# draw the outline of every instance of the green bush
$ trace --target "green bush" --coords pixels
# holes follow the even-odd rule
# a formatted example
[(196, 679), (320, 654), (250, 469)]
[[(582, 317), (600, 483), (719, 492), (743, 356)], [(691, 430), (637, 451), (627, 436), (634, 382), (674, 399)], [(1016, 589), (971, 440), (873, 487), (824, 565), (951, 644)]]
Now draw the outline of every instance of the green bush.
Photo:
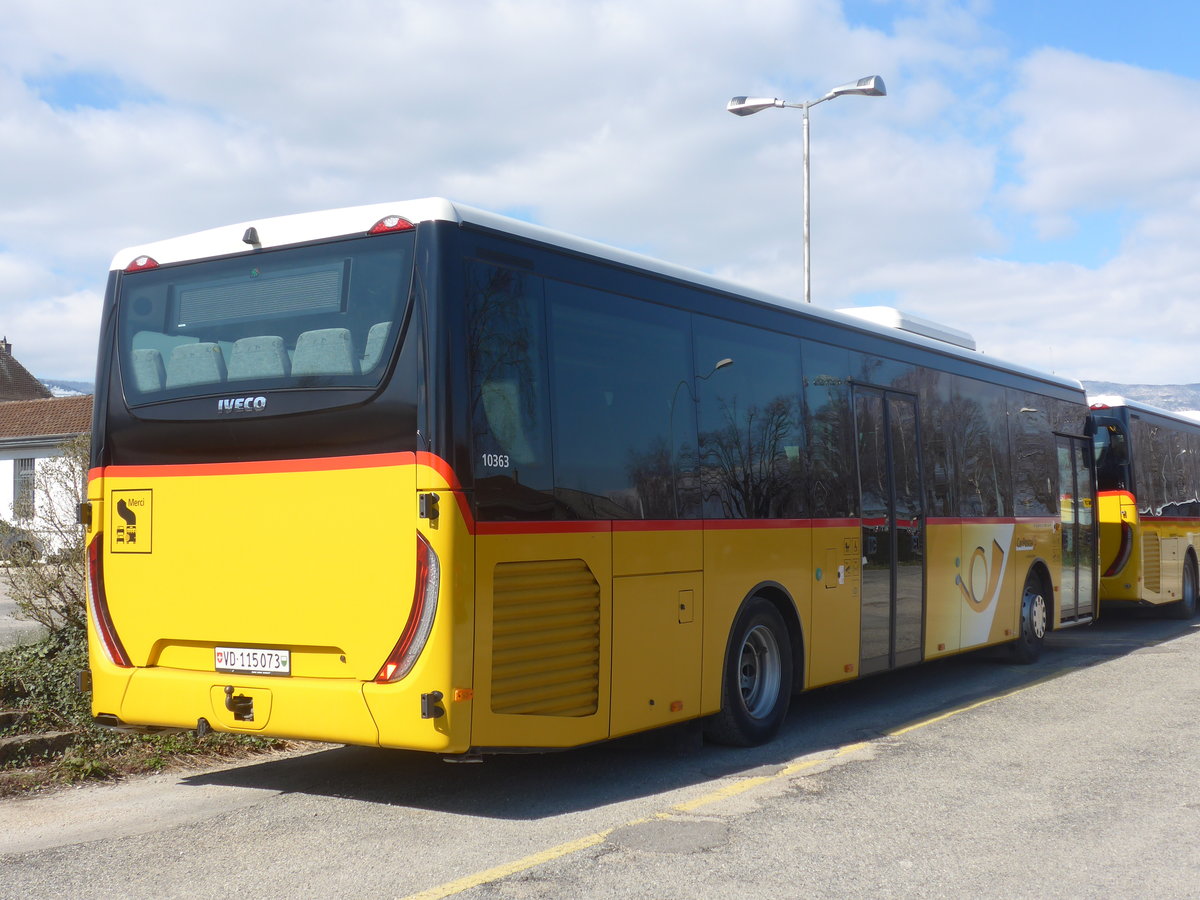
[(248, 736), (211, 733), (202, 738), (191, 732), (150, 735), (127, 734), (100, 728), (90, 718), (90, 696), (77, 690), (76, 673), (87, 666), (86, 634), (82, 628), (60, 628), (41, 642), (0, 651), (0, 709), (22, 713), (15, 725), (0, 733), (0, 737), (16, 734), (39, 734), (49, 732), (71, 732), (72, 744), (50, 759), (19, 755), (0, 766), (0, 796), (49, 785), (154, 771), (190, 761), (205, 761), (248, 755), (286, 746), (284, 742)]
[(86, 634), (82, 628), (60, 629), (39, 643), (17, 646), (0, 652), (0, 706), (25, 713), (20, 730), (27, 732), (74, 730), (91, 721), (87, 698), (77, 690), (75, 674), (87, 665)]
[(47, 628), (48, 635), (42, 642), (0, 650), (0, 709), (20, 713), (7, 728), (0, 727), (0, 737), (65, 731), (72, 735), (70, 746), (52, 756), (39, 758), (23, 751), (0, 766), (0, 795), (47, 785), (153, 771), (190, 760), (204, 760), (246, 755), (284, 746), (284, 742), (246, 736), (211, 734), (201, 738), (192, 732), (150, 735), (127, 734), (99, 728), (91, 719), (90, 696), (77, 690), (77, 672), (87, 668), (85, 533), (75, 517), (78, 503), (84, 497), (89, 445), (87, 434), (62, 444), (60, 456), (44, 461), (37, 469), (38, 522), (52, 550), (43, 558), (13, 559), (4, 573), (19, 618), (29, 619)]

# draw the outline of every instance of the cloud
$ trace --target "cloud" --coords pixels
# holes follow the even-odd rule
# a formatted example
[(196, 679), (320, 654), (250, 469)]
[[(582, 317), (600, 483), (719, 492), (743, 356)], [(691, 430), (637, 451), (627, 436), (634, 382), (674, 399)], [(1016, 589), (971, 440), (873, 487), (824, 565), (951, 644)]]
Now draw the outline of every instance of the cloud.
[(13, 354), (30, 371), (39, 377), (91, 381), (95, 376), (94, 347), (99, 329), (102, 295), (91, 290), (26, 302), (5, 317), (8, 336), (14, 345)]
[[(90, 377), (98, 305), (110, 259), (120, 247), (227, 223), (304, 210), (441, 194), (788, 294), (800, 296), (801, 114), (777, 109), (743, 120), (722, 111), (727, 98), (739, 92), (811, 100), (835, 84), (868, 74), (883, 74), (890, 92), (884, 99), (843, 98), (812, 109), (813, 283), (818, 304), (844, 306), (892, 297), (914, 312), (972, 330), (989, 353), (1103, 378), (1112, 358), (1137, 381), (1190, 364), (1162, 335), (1187, 334), (1175, 321), (1198, 286), (1186, 239), (1200, 223), (1200, 171), (1193, 81), (1049, 48), (1014, 62), (982, 23), (980, 4), (894, 3), (889, 26), (851, 25), (837, 0), (748, 0), (735, 10), (719, 0), (621, 0), (571, 5), (549, 0), (468, 0), (451, 4), (403, 2), (161, 4), (152, 11), (132, 0), (91, 7), (20, 0), (9, 7), (0, 45), (0, 309), (23, 363), (48, 377)], [(1098, 266), (1006, 262), (1013, 218), (1048, 235), (1069, 232), (1089, 211), (1127, 210), (1117, 254)], [(1122, 330), (1146, 352), (1118, 355)]]
[(1200, 92), (1196, 81), (1128, 65), (1097, 60), (1061, 50), (1044, 49), (1023, 60), (1018, 69), (1019, 84), (1005, 105), (1017, 119), (1010, 142), (1019, 159), (1016, 169), (1021, 182), (1010, 193), (1014, 205), (1037, 216), (1047, 234), (1061, 233), (1075, 212), (1128, 207), (1141, 212), (1177, 203), (1182, 195), (1193, 200), (1200, 183)]

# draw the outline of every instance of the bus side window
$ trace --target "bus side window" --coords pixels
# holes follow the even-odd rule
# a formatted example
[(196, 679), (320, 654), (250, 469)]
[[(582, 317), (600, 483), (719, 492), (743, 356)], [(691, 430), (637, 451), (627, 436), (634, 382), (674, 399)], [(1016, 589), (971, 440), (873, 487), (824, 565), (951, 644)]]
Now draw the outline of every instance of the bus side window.
[(487, 521), (554, 518), (552, 487), (542, 279), (529, 273), (468, 260), (465, 273), (467, 321), (467, 346), (471, 383), (471, 407), (474, 483), (478, 515)]
[(698, 518), (700, 511), (699, 465), (689, 320), (680, 310), (586, 286), (548, 279), (546, 284), (549, 336), (556, 496), (581, 518)]

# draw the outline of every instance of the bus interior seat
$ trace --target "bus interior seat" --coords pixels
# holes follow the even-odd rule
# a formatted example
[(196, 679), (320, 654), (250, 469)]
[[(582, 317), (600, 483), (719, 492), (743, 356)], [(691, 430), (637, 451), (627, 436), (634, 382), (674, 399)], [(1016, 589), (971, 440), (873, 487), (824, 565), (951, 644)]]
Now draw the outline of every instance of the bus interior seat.
[(263, 335), (239, 339), (233, 345), (230, 356), (227, 378), (231, 381), (255, 378), (284, 377), (289, 371), (291, 365), (281, 336)]
[(317, 375), (345, 375), (357, 373), (356, 359), (353, 353), (350, 331), (345, 328), (331, 328), (303, 332), (298, 337), (292, 360), (292, 376)]
[(374, 369), (380, 362), (391, 326), (390, 320), (372, 325), (368, 332), (363, 355), (360, 361), (360, 371), (365, 373)]
[(132, 358), (134, 382), (137, 390), (142, 393), (148, 393), (161, 391), (165, 385), (166, 376), (162, 353), (157, 349), (135, 349), (132, 354)]
[(223, 355), (218, 344), (209, 342), (201, 342), (175, 346), (166, 365), (166, 387), (173, 387), (218, 383), (226, 379), (226, 368)]

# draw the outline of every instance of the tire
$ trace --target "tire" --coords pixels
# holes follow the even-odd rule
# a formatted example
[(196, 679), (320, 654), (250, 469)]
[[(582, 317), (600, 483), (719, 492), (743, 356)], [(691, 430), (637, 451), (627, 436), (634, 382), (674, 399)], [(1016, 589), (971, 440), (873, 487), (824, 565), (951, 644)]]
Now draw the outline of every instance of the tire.
[(1181, 599), (1163, 608), (1164, 615), (1169, 618), (1181, 620), (1190, 620), (1197, 614), (1198, 601), (1197, 597), (1200, 580), (1198, 581), (1195, 557), (1189, 553), (1184, 563)]
[(1044, 595), (1042, 580), (1036, 572), (1030, 571), (1026, 579), (1022, 596), (1020, 634), (1012, 646), (1013, 661), (1026, 665), (1035, 662), (1040, 656), (1049, 626), (1050, 610)]
[(771, 740), (778, 732), (785, 718), (790, 702), (792, 679), (792, 649), (788, 630), (778, 609), (763, 597), (754, 596), (744, 603), (736, 618), (731, 632), (722, 675), (722, 709), (705, 723), (705, 735), (713, 742), (734, 746), (754, 746)]

